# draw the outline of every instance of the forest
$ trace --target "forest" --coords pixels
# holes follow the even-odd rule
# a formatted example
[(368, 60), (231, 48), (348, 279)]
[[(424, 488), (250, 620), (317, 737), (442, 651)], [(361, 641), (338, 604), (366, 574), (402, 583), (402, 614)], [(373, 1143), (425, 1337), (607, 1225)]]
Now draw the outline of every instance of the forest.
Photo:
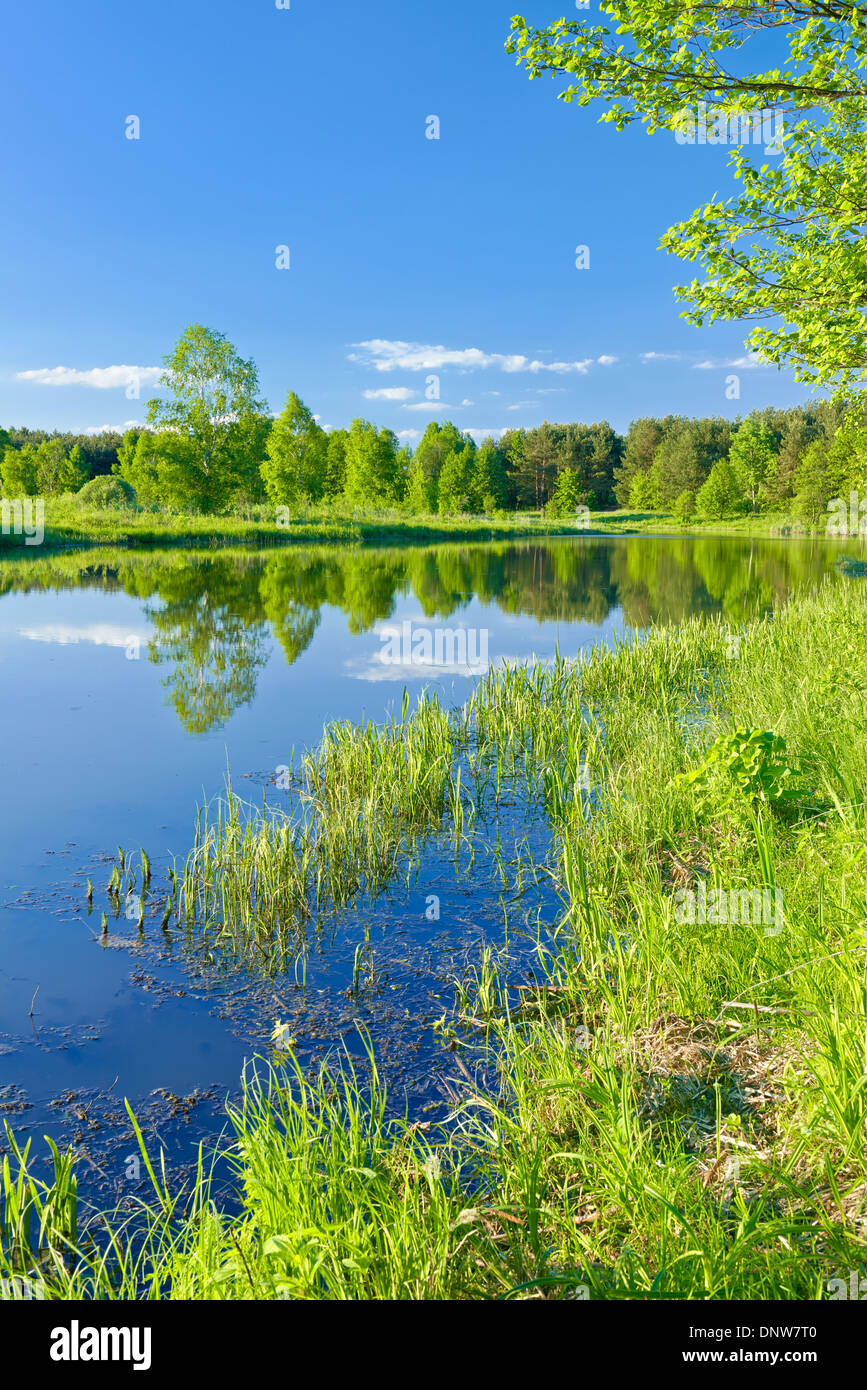
[(242, 360), (224, 335), (193, 324), (164, 363), (166, 398), (148, 402), (148, 425), (118, 433), (83, 435), (16, 428), (0, 429), (3, 497), (69, 497), (93, 509), (151, 508), (216, 515), (269, 504), (293, 517), (312, 505), (328, 505), (346, 515), (361, 507), (401, 510), (410, 515), (492, 515), (533, 510), (551, 518), (573, 516), (580, 507), (600, 511), (621, 508), (674, 515), (682, 522), (720, 520), (738, 515), (787, 512), (815, 526), (835, 500), (867, 492), (867, 415), (841, 397), (784, 409), (766, 408), (741, 418), (668, 416), (633, 419), (624, 438), (608, 423), (544, 423), (532, 429), (511, 429), (479, 442), (452, 422), (431, 421), (413, 449), (389, 430), (359, 417), (346, 429), (327, 430), (293, 390), (276, 418), (260, 398), (256, 364)]

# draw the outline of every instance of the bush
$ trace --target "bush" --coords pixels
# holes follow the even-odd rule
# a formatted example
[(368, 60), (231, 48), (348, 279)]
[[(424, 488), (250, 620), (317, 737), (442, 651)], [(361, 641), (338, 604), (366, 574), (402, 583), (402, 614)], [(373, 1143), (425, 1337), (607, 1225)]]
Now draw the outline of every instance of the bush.
[(100, 510), (107, 509), (133, 510), (137, 508), (136, 493), (130, 484), (115, 476), (100, 476), (94, 478), (85, 484), (76, 495), (77, 502), (83, 507)]
[(688, 490), (684, 490), (675, 501), (673, 510), (676, 518), (683, 523), (688, 523), (694, 515), (696, 510), (696, 494), (692, 491)]

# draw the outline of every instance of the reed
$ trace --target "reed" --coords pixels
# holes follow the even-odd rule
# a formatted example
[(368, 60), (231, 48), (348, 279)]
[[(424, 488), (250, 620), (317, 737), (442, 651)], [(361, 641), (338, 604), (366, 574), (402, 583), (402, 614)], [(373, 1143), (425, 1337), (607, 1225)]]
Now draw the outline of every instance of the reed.
[[(70, 1252), (67, 1169), (40, 1199), (52, 1258), (51, 1297), (82, 1287), (168, 1298), (386, 1298), (819, 1299), (831, 1279), (864, 1274), (867, 1203), (867, 897), (863, 884), (867, 771), (867, 592), (855, 581), (823, 590), (741, 630), (737, 660), (722, 625), (696, 622), (553, 665), (504, 669), (488, 677), (459, 712), (428, 702), (382, 728), (337, 726), (301, 765), (293, 817), (244, 810), (231, 793), (211, 823), (201, 815), (194, 851), (179, 882), (178, 912), (259, 944), (265, 960), (285, 955), (321, 911), (385, 889), (410, 863), (425, 835), (455, 836), (473, 854), (487, 853), (504, 896), (507, 927), (528, 884), (549, 883), (560, 903), (555, 922), (539, 932), (535, 978), (512, 980), (508, 955), (485, 948), (456, 984), (456, 1009), (436, 1026), (463, 1064), (448, 1123), (435, 1129), (390, 1119), (371, 1047), (361, 1070), (336, 1056), (311, 1080), (290, 1054), (247, 1075), (242, 1106), (230, 1113), (241, 1215), (226, 1217), (204, 1172), (181, 1203), (152, 1165), (156, 1199), (140, 1216), (140, 1233), (113, 1228), (111, 1259)], [(783, 901), (772, 922), (684, 915), (684, 895), (749, 902), (752, 890)], [(23, 1160), (5, 1175), (4, 1259), (22, 1266), (22, 1213), (31, 1200)], [(773, 733), (774, 772), (753, 751), (772, 743), (729, 737), (738, 731)], [(800, 791), (794, 802), (774, 794), (787, 769), (797, 769)], [(473, 1081), (475, 1061), (497, 1070), (495, 1087)], [(355, 989), (373, 968), (360, 944)], [(518, 798), (521, 826), (505, 811)]]

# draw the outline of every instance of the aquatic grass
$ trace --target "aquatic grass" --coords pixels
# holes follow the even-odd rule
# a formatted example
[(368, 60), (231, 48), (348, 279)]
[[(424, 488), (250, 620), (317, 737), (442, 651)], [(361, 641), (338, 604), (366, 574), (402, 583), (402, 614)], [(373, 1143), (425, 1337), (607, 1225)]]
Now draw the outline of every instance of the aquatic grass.
[(454, 742), (448, 714), (436, 700), (422, 700), (412, 718), (377, 726), (330, 725), (318, 750), (305, 756), (291, 794), (292, 809), (288, 814), (265, 804), (261, 810), (246, 805), (233, 793), (230, 783), (211, 816), (207, 807), (199, 815), (194, 846), (184, 867), (176, 909), (178, 921), (200, 925), (282, 968), (304, 949), (307, 923), (324, 910), (344, 907), (366, 894), (372, 898), (400, 879), (408, 880), (420, 841), (450, 819), (458, 849), (465, 839), (465, 825), (473, 823), (474, 807), (462, 788), (460, 766), (453, 766)]
[[(549, 820), (555, 866), (552, 871), (565, 907), (552, 944), (540, 953), (550, 977), (542, 1014), (556, 1000), (556, 1020), (507, 1012), (487, 1022), (492, 1046), (500, 1050), (504, 1096), (488, 1115), (496, 1115), (497, 1171), (514, 1189), (510, 1208), (531, 1222), (529, 1248), (522, 1247), (515, 1288), (556, 1285), (566, 1264), (589, 1256), (563, 1218), (579, 1195), (596, 1210), (601, 1201), (604, 1232), (593, 1246), (597, 1275), (584, 1271), (596, 1291), (606, 1296), (814, 1297), (832, 1258), (858, 1260), (863, 1239), (852, 1213), (861, 1212), (867, 1181), (864, 1167), (865, 1044), (864, 898), (851, 890), (862, 860), (867, 713), (854, 653), (867, 649), (864, 594), (827, 590), (745, 630), (738, 660), (731, 660), (726, 629), (716, 623), (652, 633), (633, 646), (600, 650), (575, 663), (510, 668), (488, 677), (453, 723), (452, 750), (463, 750), (476, 785), (475, 812), (519, 794)], [(693, 1120), (650, 1135), (641, 1104), (643, 1050), (661, 1018), (716, 1038), (710, 1055), (758, 1047), (774, 1075), (775, 1103), (787, 1129), (768, 1147), (748, 1144), (737, 1159), (750, 1190), (719, 1184), (737, 1146), (719, 1116), (703, 1153), (695, 1153)], [(786, 742), (828, 800), (823, 812), (777, 822), (757, 813), (749, 797), (698, 796), (684, 775), (699, 765), (716, 737), (734, 727), (767, 728)], [(757, 886), (782, 890), (786, 908), (779, 933), (760, 924), (679, 923), (675, 893), (702, 883), (747, 891)], [(576, 1064), (594, 1083), (587, 1093), (605, 1122), (585, 1118), (585, 1140), (576, 1158), (542, 1157), (528, 1136), (552, 1133), (555, 1100), (577, 1086)], [(814, 683), (818, 700), (846, 699), (846, 723), (816, 725)], [(673, 1065), (664, 1081), (690, 1093), (708, 1089)], [(589, 1052), (565, 1041), (589, 1026), (594, 1044)], [(623, 1266), (624, 1228), (643, 1247)], [(583, 771), (589, 763), (597, 776), (590, 814)], [(538, 1262), (543, 1246), (556, 1252), (557, 1276)], [(471, 1124), (462, 1137), (470, 1147), (479, 1140)], [(763, 1084), (755, 1074), (736, 1082), (749, 1088)], [(546, 1179), (547, 1205), (539, 1197), (540, 1175)], [(376, 762), (369, 748), (364, 777)]]
[[(548, 884), (560, 903), (555, 922), (540, 923), (535, 974), (520, 987), (486, 942), (459, 982), (456, 1014), (441, 1030), (458, 1070), (447, 1126), (424, 1128), (390, 1116), (373, 1057), (331, 1059), (317, 1077), (305, 1075), (291, 1054), (248, 1075), (242, 1105), (231, 1114), (240, 1215), (226, 1216), (203, 1174), (187, 1211), (158, 1195), (146, 1214), (141, 1261), (118, 1234), (115, 1264), (140, 1296), (215, 1298), (531, 1298), (816, 1299), (828, 1281), (867, 1263), (867, 899), (863, 885), (867, 761), (867, 593), (855, 581), (826, 588), (740, 630), (735, 656), (724, 624), (698, 621), (545, 666), (504, 668), (487, 676), (459, 712), (429, 702), (385, 726), (336, 726), (299, 768), (291, 816), (224, 800), (214, 824), (201, 817), (194, 850), (178, 884), (177, 911), (257, 942), (264, 961), (283, 953), (329, 908), (385, 890), (407, 870), (425, 836), (460, 834), (468, 855), (487, 847), (511, 928), (527, 885)], [(716, 739), (740, 728), (780, 737), (810, 790), (809, 800), (783, 817), (719, 780), (700, 793), (687, 775), (701, 766)], [(682, 894), (699, 890), (780, 890), (785, 908), (770, 930), (766, 921), (691, 921), (678, 910)], [(355, 984), (363, 990), (369, 965), (361, 942)]]
[(76, 1250), (79, 1237), (77, 1183), (72, 1156), (68, 1153), (62, 1155), (53, 1141), (47, 1138), (53, 1165), (52, 1182), (41, 1181), (34, 1176), (29, 1165), (30, 1141), (21, 1149), (8, 1123), (4, 1123), (8, 1152), (4, 1154), (0, 1174), (0, 1284), (3, 1298), (41, 1298), (44, 1282), (55, 1268), (64, 1271), (67, 1256)]

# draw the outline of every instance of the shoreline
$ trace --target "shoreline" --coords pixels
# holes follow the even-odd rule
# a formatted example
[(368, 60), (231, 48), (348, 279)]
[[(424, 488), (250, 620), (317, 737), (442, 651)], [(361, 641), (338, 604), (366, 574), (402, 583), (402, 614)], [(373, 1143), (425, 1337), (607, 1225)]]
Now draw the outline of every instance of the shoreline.
[(126, 524), (113, 512), (98, 513), (76, 522), (67, 517), (54, 522), (49, 511), (41, 544), (28, 544), (24, 536), (0, 534), (0, 558), (19, 554), (36, 556), (47, 551), (112, 548), (133, 550), (163, 547), (212, 550), (226, 548), (281, 548), (301, 544), (433, 544), (462, 540), (486, 543), (532, 539), (597, 539), (644, 536), (659, 539), (718, 536), (746, 539), (816, 540), (844, 541), (859, 537), (829, 535), (825, 526), (793, 528), (792, 520), (780, 514), (739, 518), (729, 521), (678, 523), (665, 515), (622, 511), (591, 513), (590, 525), (569, 524), (560, 519), (480, 517), (412, 518), (386, 514), (380, 517), (323, 517), (295, 521), (289, 527), (234, 517), (152, 517), (143, 515)]

